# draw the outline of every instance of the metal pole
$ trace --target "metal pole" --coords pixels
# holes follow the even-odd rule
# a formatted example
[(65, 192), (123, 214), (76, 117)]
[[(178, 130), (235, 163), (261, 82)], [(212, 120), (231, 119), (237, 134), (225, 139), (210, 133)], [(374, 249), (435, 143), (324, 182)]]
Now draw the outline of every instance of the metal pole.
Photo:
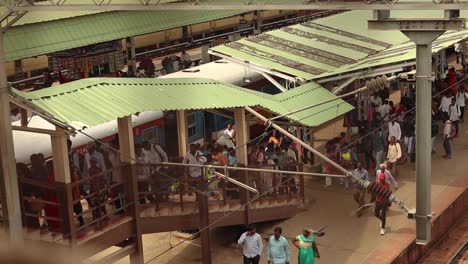
[(214, 174), (240, 187), (250, 191), (258, 194), (258, 190), (247, 185), (243, 183), (238, 181), (231, 178), (226, 175), (222, 174), (218, 172), (214, 172)]
[(416, 45), (417, 56), (416, 91), (416, 137), (418, 141), (416, 145), (416, 206), (416, 227), (417, 237), (425, 243), (430, 241), (431, 234), (430, 221), (427, 216), (431, 215), (431, 151), (429, 147), (431, 144), (431, 93), (432, 89), (430, 80), (431, 72), (431, 43), (423, 45)]
[(247, 171), (264, 172), (276, 173), (287, 174), (302, 175), (313, 176), (330, 177), (343, 178), (348, 176), (341, 175), (320, 173), (304, 172), (291, 171), (277, 170), (273, 170), (253, 168), (237, 167), (232, 167), (212, 165), (191, 164), (179, 163), (165, 162), (161, 162), (154, 165), (169, 166), (194, 167), (197, 167), (211, 169), (211, 168), (216, 169), (223, 169), (227, 168), (229, 170)]
[(416, 213), (415, 217), (416, 221), (416, 243), (425, 245), (431, 241), (431, 218), (432, 213), (431, 208), (431, 127), (432, 86), (431, 84), (432, 64), (431, 60), (432, 58), (432, 42), (445, 31), (401, 31), (416, 43), (416, 125), (416, 136), (417, 140), (416, 149)]
[(17, 176), (14, 151), (12, 130), (10, 116), (9, 88), (7, 81), (6, 63), (5, 61), (3, 37), (4, 32), (1, 28), (0, 35), (0, 158), (1, 162), (0, 179), (0, 189), (3, 214), (7, 224), (9, 237), (10, 241), (21, 242), (23, 239), (22, 224)]

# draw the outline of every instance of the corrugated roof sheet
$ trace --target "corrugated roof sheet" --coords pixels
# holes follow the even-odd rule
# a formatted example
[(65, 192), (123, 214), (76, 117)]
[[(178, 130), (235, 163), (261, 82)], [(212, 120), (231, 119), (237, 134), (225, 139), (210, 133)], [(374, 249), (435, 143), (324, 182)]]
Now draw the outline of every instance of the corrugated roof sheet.
[[(370, 30), (367, 25), (367, 21), (372, 18), (372, 11), (351, 11), (304, 23), (264, 33), (260, 35), (212, 48), (216, 52), (246, 61), (250, 63), (308, 80), (313, 80), (365, 68), (377, 67), (382, 65), (415, 59), (415, 46), (405, 35), (398, 31)], [(447, 32), (433, 43), (434, 52), (451, 45), (463, 39), (468, 37), (468, 30), (457, 32)], [(392, 10), (392, 17), (440, 17), (444, 13), (434, 11), (420, 12), (409, 11), (401, 12)], [(462, 15), (467, 16), (465, 11)]]
[[(301, 107), (317, 103), (336, 96), (314, 82), (277, 95), (270, 95), (207, 79), (158, 79), (114, 78), (89, 78), (29, 93), (14, 91), (19, 95), (27, 99), (40, 108), (48, 112), (55, 118), (76, 128), (91, 127), (111, 120), (138, 112), (160, 110), (182, 110), (228, 108), (251, 106), (259, 106), (278, 114), (283, 114)], [(340, 99), (324, 105), (289, 116), (289, 119), (307, 126), (317, 126), (335, 118), (353, 109), (351, 105)]]
[(208, 10), (206, 11), (171, 11), (107, 12), (64, 19), (55, 20), (46, 22), (12, 27), (5, 32), (4, 43), (5, 52), (7, 61), (36, 56), (78, 47), (109, 41), (120, 39), (130, 36), (136, 36), (183, 26), (205, 22), (237, 15), (246, 11), (235, 10), (213, 11)]

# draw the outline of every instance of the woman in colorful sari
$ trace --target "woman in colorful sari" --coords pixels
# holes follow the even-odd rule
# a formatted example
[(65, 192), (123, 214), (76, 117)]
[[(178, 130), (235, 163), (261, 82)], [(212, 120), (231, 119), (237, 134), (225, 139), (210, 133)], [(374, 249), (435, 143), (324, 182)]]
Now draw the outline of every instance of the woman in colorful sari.
[(298, 263), (301, 264), (314, 264), (315, 262), (315, 258), (320, 258), (320, 254), (316, 245), (315, 238), (311, 235), (312, 231), (312, 230), (308, 228), (304, 228), (303, 233), (299, 235), (292, 241), (295, 246), (299, 249), (298, 259)]

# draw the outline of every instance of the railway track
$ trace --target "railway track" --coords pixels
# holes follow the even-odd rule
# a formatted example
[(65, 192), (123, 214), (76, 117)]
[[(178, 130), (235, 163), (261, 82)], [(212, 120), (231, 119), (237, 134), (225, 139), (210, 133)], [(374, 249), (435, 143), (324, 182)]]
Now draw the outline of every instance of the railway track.
[(447, 263), (448, 264), (461, 264), (468, 263), (468, 250), (467, 252), (468, 246), (468, 238), (454, 255)]
[(468, 209), (460, 218), (458, 222), (452, 226), (443, 239), (429, 251), (429, 253), (422, 258), (417, 264), (468, 264)]

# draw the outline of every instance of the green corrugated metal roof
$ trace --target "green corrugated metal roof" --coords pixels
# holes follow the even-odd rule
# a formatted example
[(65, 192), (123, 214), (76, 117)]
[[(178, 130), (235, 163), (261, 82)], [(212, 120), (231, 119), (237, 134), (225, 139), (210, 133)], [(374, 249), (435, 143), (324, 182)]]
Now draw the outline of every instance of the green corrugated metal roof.
[[(181, 110), (227, 108), (251, 106), (259, 106), (278, 114), (282, 114), (301, 107), (317, 103), (336, 96), (314, 82), (277, 95), (270, 95), (207, 79), (147, 79), (125, 78), (91, 78), (68, 83), (29, 93), (15, 92), (61, 121), (76, 128), (91, 127), (124, 116), (138, 112), (160, 110)], [(351, 105), (340, 99), (324, 105), (289, 116), (289, 119), (307, 126), (316, 126), (333, 119), (353, 109)]]
[(5, 46), (6, 61), (10, 61), (23, 58), (27, 58), (73, 48), (109, 41), (120, 39), (130, 36), (136, 36), (183, 26), (205, 22), (237, 15), (246, 12), (241, 10), (211, 11), (171, 11), (107, 12), (64, 19), (55, 20), (46, 22), (13, 27), (6, 31), (4, 40)]
[[(372, 19), (372, 11), (351, 11), (305, 23), (267, 32), (257, 36), (212, 48), (216, 52), (246, 61), (253, 64), (308, 80), (314, 80), (356, 70), (381, 66), (387, 64), (396, 63), (415, 59), (415, 46), (405, 35), (398, 31), (368, 30), (367, 20)], [(432, 44), (434, 53), (444, 47), (448, 47), (461, 40), (468, 37), (468, 30), (457, 32), (447, 32)], [(392, 11), (392, 17), (443, 17), (443, 12), (431, 11)], [(461, 16), (468, 17), (468, 12), (462, 12)]]

